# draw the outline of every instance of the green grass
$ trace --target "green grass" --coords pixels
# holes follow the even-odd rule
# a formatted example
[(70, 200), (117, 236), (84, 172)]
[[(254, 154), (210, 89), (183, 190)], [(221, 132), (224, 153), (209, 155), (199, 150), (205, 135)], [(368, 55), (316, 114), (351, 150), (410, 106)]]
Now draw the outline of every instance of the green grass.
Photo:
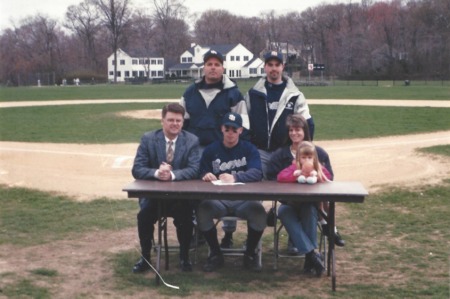
[[(119, 85), (95, 85), (59, 87), (52, 86), (39, 88), (35, 87), (0, 88), (0, 102), (9, 101), (30, 101), (47, 100), (100, 99), (180, 99), (189, 83), (181, 84)], [(430, 85), (410, 86), (409, 87), (384, 85), (376, 86), (346, 86), (339, 85), (335, 86), (318, 87), (306, 86), (299, 87), (307, 99), (398, 99), (421, 100), (450, 100), (450, 93), (449, 86)], [(238, 80), (238, 87), (244, 95), (254, 84), (256, 80)]]
[[(162, 108), (163, 103), (139, 103), (125, 104), (98, 104), (28, 107), (6, 108), (0, 109), (0, 140), (5, 141), (75, 143), (121, 143), (138, 142), (141, 135), (146, 131), (160, 128), (160, 121), (119, 117), (115, 113), (126, 111)], [(450, 108), (432, 108), (348, 106), (330, 106), (318, 105), (310, 107), (316, 124), (315, 140), (326, 140), (362, 138), (430, 132), (450, 129), (448, 118)]]
[[(8, 188), (0, 185), (0, 244), (10, 244), (24, 246), (31, 246), (71, 237), (94, 230), (100, 230), (111, 231), (120, 228), (134, 226), (135, 222), (129, 220), (134, 218), (138, 207), (135, 200), (117, 200), (99, 199), (84, 203), (74, 201), (68, 197), (51, 194), (44, 192), (22, 188)], [(114, 215), (110, 210), (114, 209)]]
[[(369, 196), (363, 205), (351, 205), (352, 222), (356, 223), (360, 230), (348, 239), (353, 246), (347, 249), (352, 257), (365, 264), (365, 268), (370, 269), (370, 273), (384, 273), (378, 279), (384, 283), (391, 280), (389, 287), (384, 289), (378, 289), (376, 282), (368, 290), (376, 297), (380, 296), (386, 298), (385, 293), (393, 297), (406, 297), (429, 296), (433, 298), (447, 298), (449, 291), (449, 258), (450, 220), (448, 216), (450, 212), (450, 179), (439, 186), (418, 188), (410, 190), (398, 188), (393, 188), (382, 193)], [(343, 287), (354, 293), (360, 293), (364, 282)]]
[(426, 153), (429, 153), (438, 155), (449, 156), (450, 158), (450, 146), (446, 145), (442, 145), (440, 146), (435, 146), (426, 148), (422, 148), (418, 149), (418, 151)]
[(35, 298), (37, 299), (52, 298), (48, 288), (38, 286), (28, 279), (24, 279), (13, 284), (9, 284), (2, 288), (1, 293), (10, 298)]

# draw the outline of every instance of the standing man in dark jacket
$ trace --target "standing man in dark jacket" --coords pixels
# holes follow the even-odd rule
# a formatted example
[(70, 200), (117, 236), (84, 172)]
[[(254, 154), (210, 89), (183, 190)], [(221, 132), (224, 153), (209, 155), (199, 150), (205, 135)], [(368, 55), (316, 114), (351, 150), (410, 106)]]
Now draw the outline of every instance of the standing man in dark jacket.
[[(212, 49), (205, 53), (204, 58), (204, 76), (188, 87), (183, 95), (180, 104), (185, 107), (186, 111), (184, 124), (183, 128), (199, 137), (200, 145), (203, 148), (215, 141), (222, 140), (223, 136), (221, 128), (221, 123), (223, 118), (227, 113), (232, 112), (239, 114), (243, 121), (244, 132), (240, 138), (245, 138), (248, 134), (249, 124), (248, 120), (247, 107), (243, 97), (236, 84), (224, 72), (224, 56), (219, 52)], [(223, 228), (225, 235), (221, 243), (221, 247), (226, 248), (231, 248), (233, 244), (232, 234), (236, 229), (236, 221), (224, 221)]]
[(300, 114), (307, 120), (310, 131), (311, 140), (312, 140), (314, 131), (314, 123), (304, 96), (295, 85), (291, 78), (283, 76), (284, 65), (282, 53), (274, 51), (265, 54), (264, 58), (265, 62), (264, 68), (266, 76), (260, 79), (247, 93), (245, 99), (249, 115), (250, 131), (250, 140), (259, 149), (261, 157), (263, 170), (266, 179), (267, 166), (272, 152), (283, 146), (288, 139), (288, 131), (285, 124), (287, 116), (293, 114)]
[[(247, 141), (238, 139), (243, 132), (242, 119), (238, 113), (227, 113), (223, 119), (222, 132), (224, 136), (222, 141), (216, 141), (205, 148), (201, 159), (200, 172), (200, 177), (206, 182), (219, 180), (225, 183), (243, 182), (241, 183), (260, 181), (262, 177), (261, 163), (258, 151), (254, 145)], [(266, 212), (261, 202), (240, 200), (206, 200), (201, 202), (198, 208), (198, 222), (199, 230), (203, 233), (210, 248), (210, 254), (203, 269), (208, 272), (213, 271), (223, 266), (224, 260), (217, 238), (217, 231), (213, 220), (226, 216), (236, 216), (247, 220), (248, 231), (246, 249), (243, 262), (245, 268), (256, 271), (260, 271), (261, 267), (255, 250), (266, 226)]]
[[(144, 180), (176, 181), (194, 179), (198, 177), (200, 158), (200, 152), (198, 139), (195, 135), (182, 130), (185, 109), (177, 103), (172, 103), (165, 106), (162, 110), (161, 129), (144, 133), (135, 157), (132, 174), (135, 179)], [(192, 271), (192, 266), (189, 257), (189, 249), (193, 230), (192, 213), (193, 207), (188, 200), (172, 200), (165, 203), (167, 213), (166, 216), (173, 216), (177, 235), (180, 246), (180, 270), (185, 271)], [(154, 225), (157, 221), (158, 201), (147, 198), (139, 198), (140, 211), (137, 216), (138, 233), (141, 247), (141, 259), (133, 266), (133, 273), (139, 273), (144, 272), (150, 269), (150, 255), (154, 230)]]
[(204, 147), (217, 140), (222, 140), (221, 124), (222, 118), (229, 112), (239, 113), (243, 120), (243, 127), (248, 130), (249, 128), (247, 108), (243, 97), (237, 86), (224, 72), (223, 63), (224, 59), (221, 53), (215, 50), (211, 50), (204, 54), (204, 76), (188, 87), (182, 97), (180, 104), (185, 107), (186, 111), (183, 128), (199, 137), (200, 145)]

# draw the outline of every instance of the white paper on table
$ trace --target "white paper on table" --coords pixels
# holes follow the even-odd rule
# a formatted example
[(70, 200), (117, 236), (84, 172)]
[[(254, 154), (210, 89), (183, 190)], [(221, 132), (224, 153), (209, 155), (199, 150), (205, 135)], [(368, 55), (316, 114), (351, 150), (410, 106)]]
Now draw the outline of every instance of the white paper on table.
[(221, 186), (228, 185), (245, 185), (245, 183), (240, 182), (230, 183), (222, 182), (221, 180), (217, 180), (215, 181), (210, 181), (215, 185)]

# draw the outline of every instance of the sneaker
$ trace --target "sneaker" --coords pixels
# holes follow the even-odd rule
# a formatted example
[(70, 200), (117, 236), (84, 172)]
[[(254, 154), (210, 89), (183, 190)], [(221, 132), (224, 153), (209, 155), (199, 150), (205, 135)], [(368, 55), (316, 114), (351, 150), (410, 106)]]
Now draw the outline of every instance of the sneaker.
[(313, 275), (317, 277), (321, 276), (325, 270), (321, 256), (316, 252), (314, 252), (314, 253), (310, 255), (308, 254), (305, 258), (304, 269), (304, 273), (307, 274)]
[(259, 262), (258, 255), (256, 254), (250, 255), (244, 254), (243, 262), (244, 266), (244, 268), (257, 272), (259, 272), (262, 270), (262, 266)]
[(203, 266), (203, 270), (206, 272), (212, 272), (220, 268), (224, 265), (224, 259), (222, 254), (220, 253), (221, 254), (212, 255), (208, 256), (206, 264)]
[(142, 273), (146, 272), (151, 269), (150, 265), (148, 263), (145, 259), (141, 257), (139, 261), (135, 264), (132, 270), (133, 273)]
[(288, 241), (287, 251), (289, 255), (298, 255), (299, 253), (298, 249), (294, 246), (290, 239)]
[(224, 236), (221, 241), (220, 246), (220, 247), (225, 249), (229, 249), (233, 247), (233, 241), (232, 237)]
[[(340, 247), (344, 247), (345, 246), (345, 242), (337, 231), (335, 229), (335, 237), (334, 235), (335, 241), (335, 245)], [(329, 236), (328, 224), (322, 224), (322, 230), (324, 234), (325, 234), (328, 238)]]

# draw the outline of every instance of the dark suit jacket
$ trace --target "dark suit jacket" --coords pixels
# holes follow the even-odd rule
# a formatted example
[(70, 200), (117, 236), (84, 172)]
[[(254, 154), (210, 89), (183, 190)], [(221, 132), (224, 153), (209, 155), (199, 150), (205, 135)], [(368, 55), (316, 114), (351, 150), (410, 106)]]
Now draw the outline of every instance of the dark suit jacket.
[[(147, 132), (142, 136), (140, 144), (137, 151), (132, 170), (132, 174), (135, 179), (146, 180), (155, 180), (155, 174), (162, 162), (166, 162), (166, 143), (163, 131), (160, 129), (153, 131)], [(182, 180), (197, 179), (200, 162), (200, 150), (198, 138), (194, 135), (186, 131), (182, 130), (178, 136), (175, 146), (174, 158), (171, 164), (173, 172), (175, 176), (175, 180)]]

